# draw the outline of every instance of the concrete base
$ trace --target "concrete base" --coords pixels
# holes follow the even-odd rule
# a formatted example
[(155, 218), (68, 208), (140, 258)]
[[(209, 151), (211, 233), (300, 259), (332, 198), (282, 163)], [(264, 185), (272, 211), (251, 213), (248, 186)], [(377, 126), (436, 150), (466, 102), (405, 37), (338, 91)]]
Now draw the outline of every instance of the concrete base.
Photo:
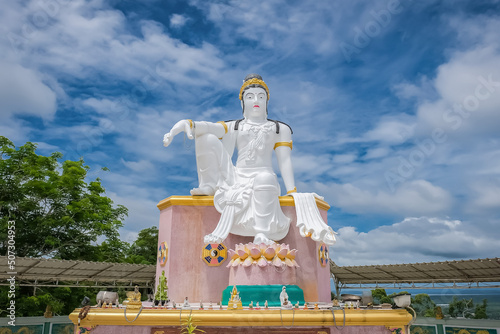
[[(230, 268), (225, 268), (231, 259), (227, 259), (218, 266), (208, 266), (203, 260), (203, 237), (213, 231), (217, 225), (220, 215), (213, 206), (213, 196), (174, 196), (161, 201), (158, 205), (160, 212), (159, 237), (158, 243), (166, 242), (168, 246), (168, 258), (163, 267), (158, 261), (156, 274), (157, 280), (163, 269), (168, 281), (168, 295), (170, 299), (179, 303), (187, 297), (192, 302), (219, 302), (222, 297), (222, 292), (230, 283)], [(304, 292), (305, 302), (331, 302), (330, 275), (329, 266), (322, 267), (318, 257), (318, 249), (320, 244), (309, 238), (301, 237), (296, 225), (296, 214), (292, 196), (280, 197), (280, 201), (284, 214), (292, 219), (288, 235), (279, 243), (285, 243), (298, 250), (297, 254), (295, 259), (300, 267), (295, 269), (295, 281), (286, 281), (279, 284), (297, 284)], [(253, 241), (253, 237), (243, 237), (230, 234), (223, 244), (229, 249), (240, 243), (244, 244)], [(325, 223), (327, 220), (327, 211), (329, 207), (325, 201), (316, 200)], [(249, 284), (260, 284), (256, 282)]]

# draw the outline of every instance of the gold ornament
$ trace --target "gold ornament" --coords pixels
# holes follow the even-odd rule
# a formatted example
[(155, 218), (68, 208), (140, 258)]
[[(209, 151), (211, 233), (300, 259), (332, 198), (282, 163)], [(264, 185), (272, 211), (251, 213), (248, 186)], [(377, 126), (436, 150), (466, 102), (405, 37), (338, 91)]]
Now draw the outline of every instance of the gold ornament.
[(267, 93), (267, 100), (269, 100), (270, 96), (269, 90), (267, 86), (264, 81), (257, 78), (252, 78), (252, 79), (245, 81), (242, 86), (240, 90), (239, 99), (242, 100), (243, 98), (243, 92), (246, 87), (256, 84), (261, 86), (264, 87)]

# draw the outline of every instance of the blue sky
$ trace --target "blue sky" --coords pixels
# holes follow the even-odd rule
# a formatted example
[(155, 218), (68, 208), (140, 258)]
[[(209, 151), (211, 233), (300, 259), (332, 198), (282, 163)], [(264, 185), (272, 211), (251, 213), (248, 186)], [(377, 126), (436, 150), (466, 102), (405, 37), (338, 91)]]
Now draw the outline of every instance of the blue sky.
[[(293, 161), (298, 191), (322, 194), (330, 205), (329, 224), (339, 233), (338, 240), (330, 255), (338, 265), (402, 263), (499, 256), (500, 222), (500, 7), (499, 1), (285, 1), (266, 1), (258, 4), (247, 1), (71, 0), (3, 1), (0, 23), (0, 133), (20, 145), (27, 141), (37, 142), (41, 154), (60, 150), (68, 160), (83, 157), (91, 169), (90, 178), (100, 177), (114, 202), (128, 206), (130, 213), (121, 232), (124, 239), (133, 240), (139, 230), (158, 224), (157, 202), (171, 195), (186, 195), (197, 183), (193, 142), (178, 136), (169, 148), (162, 147), (162, 136), (180, 119), (216, 121), (241, 118), (238, 92), (245, 74), (260, 73), (270, 88), (269, 117), (290, 123), (294, 131)], [(105, 165), (111, 172), (99, 171)]]

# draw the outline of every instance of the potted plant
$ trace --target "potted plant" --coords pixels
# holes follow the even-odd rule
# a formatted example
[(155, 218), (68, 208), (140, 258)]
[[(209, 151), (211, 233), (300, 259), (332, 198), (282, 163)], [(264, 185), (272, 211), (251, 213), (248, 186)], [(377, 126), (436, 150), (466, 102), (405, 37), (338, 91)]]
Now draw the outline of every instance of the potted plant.
[(205, 331), (197, 328), (197, 325), (193, 324), (195, 323), (195, 320), (193, 320), (192, 315), (190, 315), (187, 320), (183, 321), (183, 326), (181, 332), (181, 334), (192, 334), (198, 332), (200, 332), (205, 333)]

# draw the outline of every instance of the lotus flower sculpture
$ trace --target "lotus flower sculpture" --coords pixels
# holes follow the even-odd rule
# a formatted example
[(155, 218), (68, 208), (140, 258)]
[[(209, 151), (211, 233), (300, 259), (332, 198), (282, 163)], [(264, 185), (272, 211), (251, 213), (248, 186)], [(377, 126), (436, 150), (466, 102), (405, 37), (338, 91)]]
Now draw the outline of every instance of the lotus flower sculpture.
[(244, 244), (241, 243), (236, 245), (234, 250), (230, 249), (229, 252), (229, 257), (232, 259), (226, 267), (235, 267), (241, 265), (244, 267), (248, 267), (252, 265), (256, 265), (260, 267), (264, 267), (269, 265), (273, 265), (277, 267), (287, 266), (290, 267), (300, 267), (295, 260), (297, 250), (295, 249), (290, 250), (289, 244), (278, 244), (276, 243), (268, 245), (263, 243), (259, 244), (252, 243)]

